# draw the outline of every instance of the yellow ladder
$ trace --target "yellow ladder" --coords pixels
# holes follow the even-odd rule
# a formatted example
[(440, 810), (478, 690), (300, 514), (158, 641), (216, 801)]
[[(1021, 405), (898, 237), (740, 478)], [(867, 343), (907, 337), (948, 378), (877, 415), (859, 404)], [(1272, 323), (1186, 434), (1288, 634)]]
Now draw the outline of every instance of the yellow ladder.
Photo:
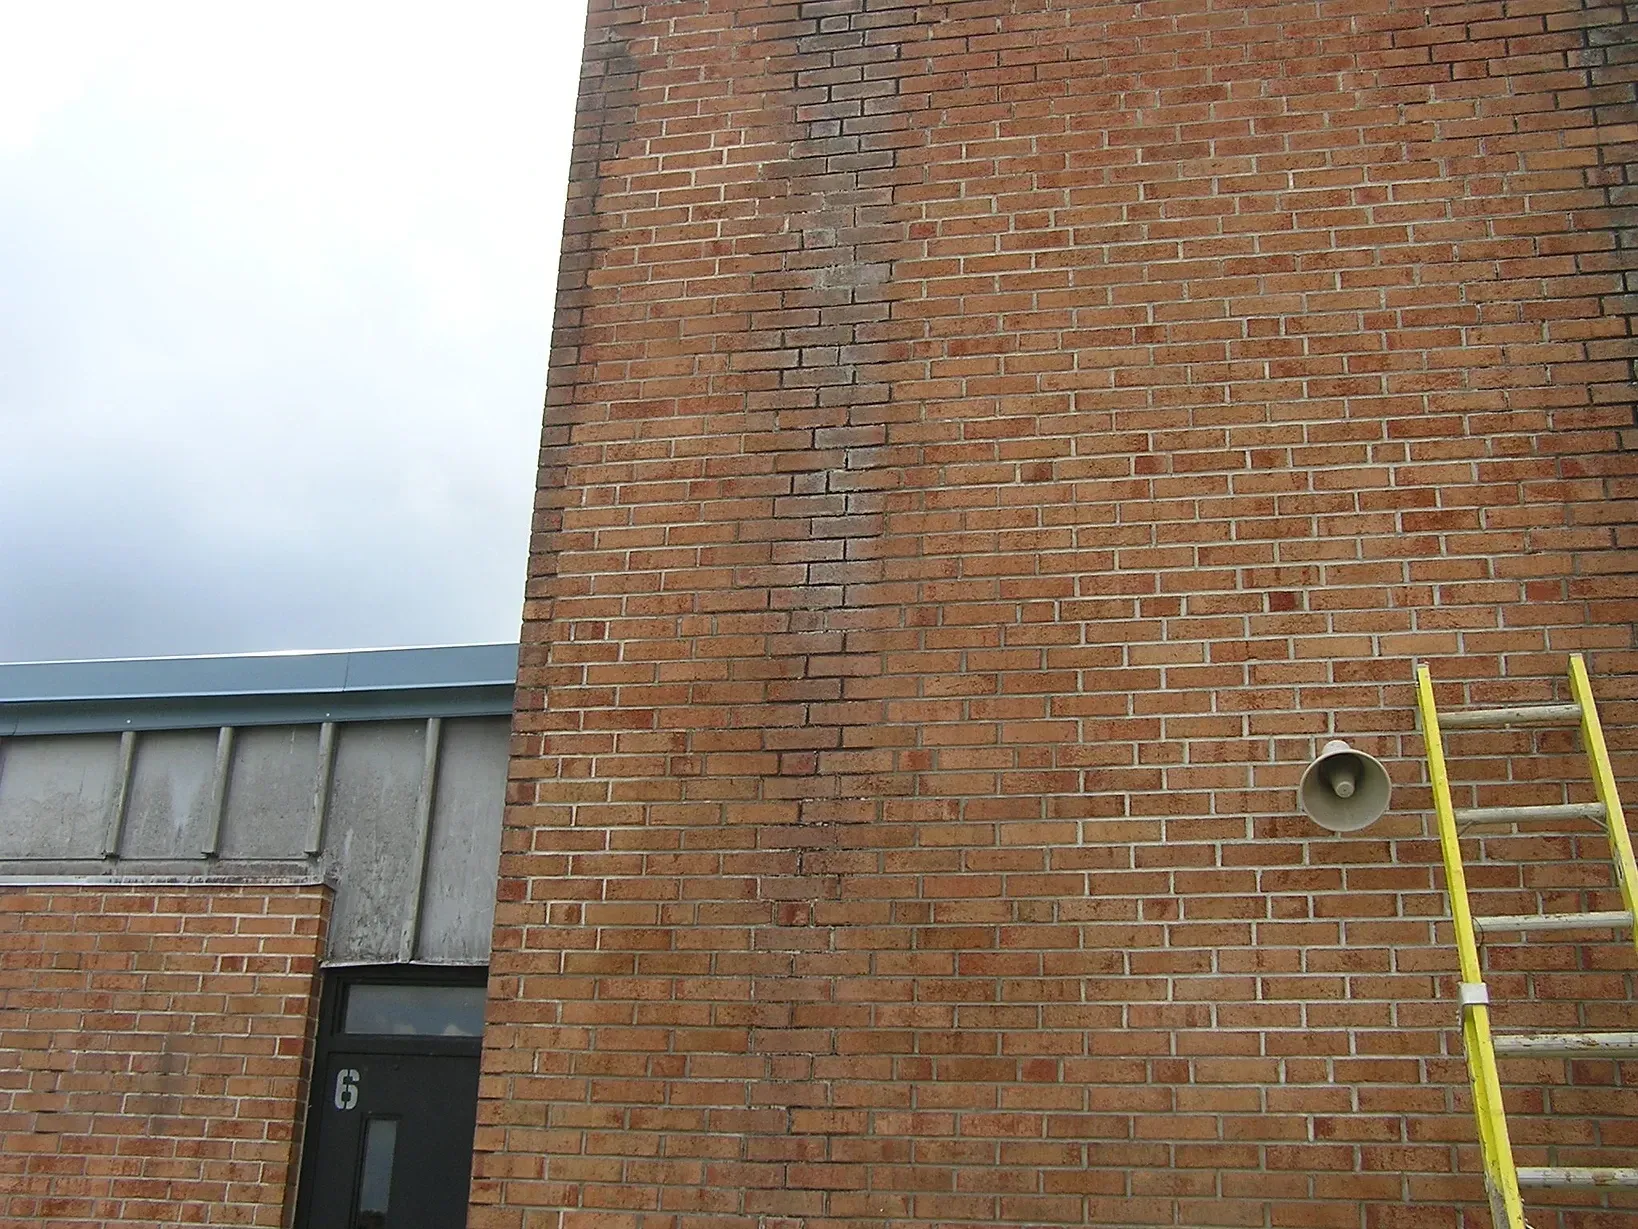
[[(1494, 1229), (1527, 1229), (1521, 1202), (1520, 1188), (1638, 1188), (1638, 1168), (1521, 1167), (1514, 1164), (1496, 1060), (1506, 1057), (1638, 1057), (1638, 1033), (1493, 1033), (1477, 943), (1477, 933), (1634, 928), (1638, 869), (1583, 659), (1577, 654), (1568, 661), (1572, 703), (1453, 712), (1441, 718), (1435, 707), (1432, 679), (1426, 665), (1416, 667), (1417, 699), (1460, 964), (1459, 1002), (1479, 1140)], [(1470, 906), (1460, 846), (1460, 831), (1473, 828), (1538, 828), (1586, 818), (1605, 825), (1624, 910), (1596, 912), (1475, 916)], [(1598, 802), (1585, 804), (1486, 807), (1457, 810), (1452, 804), (1441, 730), (1579, 724)]]

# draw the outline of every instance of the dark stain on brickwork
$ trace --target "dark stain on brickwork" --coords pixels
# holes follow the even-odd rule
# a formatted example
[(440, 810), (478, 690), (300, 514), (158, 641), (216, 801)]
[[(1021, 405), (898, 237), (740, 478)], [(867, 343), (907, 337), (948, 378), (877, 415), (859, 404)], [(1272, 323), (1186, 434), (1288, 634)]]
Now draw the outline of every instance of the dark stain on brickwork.
[(1624, 335), (1607, 343), (1608, 357), (1626, 363), (1626, 398), (1634, 414), (1633, 428), (1622, 432), (1621, 446), (1628, 449), (1638, 448), (1638, 403), (1632, 395), (1638, 388), (1638, 211), (1638, 140), (1631, 135), (1638, 124), (1638, 5), (1626, 4), (1586, 8), (1581, 30), (1582, 46), (1572, 65), (1584, 71), (1586, 96), (1590, 103), (1599, 161), (1589, 172), (1589, 183), (1602, 191), (1605, 207), (1582, 220), (1586, 229), (1606, 232), (1610, 247), (1579, 259), (1580, 271), (1616, 281), (1602, 298), (1607, 313), (1626, 322)]
[[(735, 357), (742, 370), (763, 372), (763, 382), (747, 396), (766, 427), (779, 485), (766, 526), (770, 565), (790, 582), (770, 591), (770, 630), (762, 656), (770, 700), (790, 714), (789, 723), (761, 731), (762, 749), (777, 756), (777, 768), (758, 780), (762, 796), (786, 822), (765, 824), (755, 835), (758, 848), (790, 855), (778, 872), (757, 877), (755, 893), (774, 907), (767, 923), (756, 927), (750, 998), (760, 1008), (747, 1044), (763, 1065), (755, 1100), (783, 1117), (782, 1134), (800, 1137), (802, 1114), (835, 1112), (834, 1088), (815, 1071), (814, 1054), (836, 1054), (836, 1037), (800, 1030), (801, 1004), (835, 1001), (833, 980), (812, 975), (814, 959), (836, 959), (844, 882), (851, 870), (874, 864), (874, 855), (853, 838), (860, 826), (880, 819), (884, 800), (909, 789), (901, 774), (847, 772), (880, 720), (880, 706), (854, 693), (880, 672), (880, 653), (860, 651), (852, 639), (866, 628), (872, 584), (880, 580), (884, 504), (904, 477), (884, 461), (888, 422), (895, 416), (890, 363), (875, 335), (893, 315), (893, 264), (909, 233), (894, 200), (897, 142), (910, 122), (898, 104), (902, 44), (927, 32), (915, 7), (857, 0), (816, 0), (759, 34), (751, 53), (766, 57), (768, 94), (759, 140), (775, 150), (751, 184), (753, 241), (781, 256), (749, 277), (750, 298), (765, 309), (752, 322), (752, 345)], [(784, 1184), (793, 1191), (807, 1185), (798, 1175)]]
[(860, 652), (850, 644), (863, 591), (882, 574), (879, 548), (884, 503), (903, 475), (882, 463), (892, 400), (891, 376), (871, 333), (892, 315), (894, 258), (907, 239), (908, 227), (894, 205), (897, 140), (909, 123), (898, 103), (902, 43), (926, 36), (928, 18), (916, 5), (846, 0), (808, 0), (753, 47), (769, 66), (768, 136), (782, 154), (763, 164), (756, 186), (755, 229), (782, 251), (778, 264), (750, 276), (751, 296), (778, 302), (757, 345), (737, 357), (747, 367), (763, 365), (778, 377), (752, 396), (752, 404), (769, 411), (785, 493), (773, 500), (771, 564), (796, 571), (793, 582), (771, 593), (780, 629), (769, 637), (767, 658), (781, 676), (769, 689), (799, 705), (800, 724), (766, 731), (765, 747), (780, 754), (779, 773), (765, 783), (771, 796), (796, 800), (799, 825), (867, 822), (879, 816), (880, 799), (906, 787), (883, 777), (861, 778), (837, 770), (829, 761), (855, 748), (849, 733), (878, 720), (878, 710), (849, 695), (849, 683), (879, 670), (877, 654)]

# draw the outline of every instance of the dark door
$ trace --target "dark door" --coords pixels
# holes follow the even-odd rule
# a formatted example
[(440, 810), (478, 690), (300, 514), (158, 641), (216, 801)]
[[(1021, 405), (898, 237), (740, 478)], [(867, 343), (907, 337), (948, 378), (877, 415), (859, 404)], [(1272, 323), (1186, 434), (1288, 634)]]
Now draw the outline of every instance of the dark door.
[(327, 1099), (321, 1113), (314, 1178), (314, 1204), (308, 1225), (352, 1229), (462, 1229), (466, 1223), (478, 1077), (477, 1058), (466, 1056), (390, 1055), (332, 1052), (322, 1085)]
[(307, 1229), (465, 1229), (479, 1068), (477, 1032), (482, 1028), (482, 984), (468, 980), (460, 987), (428, 981), (366, 980), (355, 973), (329, 987), (314, 1082), (298, 1222)]

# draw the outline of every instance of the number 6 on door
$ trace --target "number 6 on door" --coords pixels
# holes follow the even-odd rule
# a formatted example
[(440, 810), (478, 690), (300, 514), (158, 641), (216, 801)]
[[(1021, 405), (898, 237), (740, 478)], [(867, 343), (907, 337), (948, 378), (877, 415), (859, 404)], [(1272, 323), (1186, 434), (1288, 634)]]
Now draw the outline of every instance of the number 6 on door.
[(359, 1097), (358, 1088), (360, 1076), (358, 1069), (345, 1068), (338, 1071), (334, 1092), (334, 1105), (339, 1110), (351, 1110), (357, 1105)]

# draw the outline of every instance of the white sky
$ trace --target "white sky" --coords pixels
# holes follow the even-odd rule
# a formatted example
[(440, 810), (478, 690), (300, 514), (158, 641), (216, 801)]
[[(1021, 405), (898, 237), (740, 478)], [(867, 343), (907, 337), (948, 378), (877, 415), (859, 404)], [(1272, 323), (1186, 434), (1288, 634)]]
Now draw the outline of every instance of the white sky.
[(585, 0), (453, 5), (0, 2), (0, 660), (506, 640), (517, 632)]

